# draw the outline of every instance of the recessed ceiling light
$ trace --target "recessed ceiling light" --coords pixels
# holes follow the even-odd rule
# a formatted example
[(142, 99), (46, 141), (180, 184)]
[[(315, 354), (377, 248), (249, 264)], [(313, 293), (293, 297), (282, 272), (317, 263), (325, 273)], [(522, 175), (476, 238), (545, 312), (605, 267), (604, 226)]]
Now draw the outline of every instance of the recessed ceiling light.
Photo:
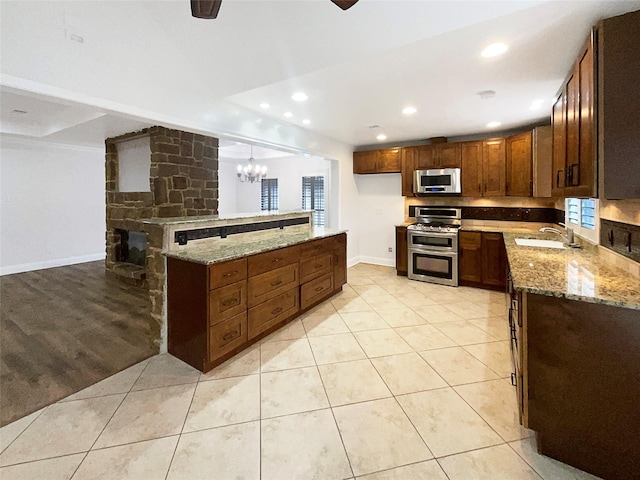
[(290, 112), (285, 112), (284, 115), (285, 117), (289, 118), (293, 116), (294, 115)]
[(506, 44), (502, 43), (495, 43), (486, 47), (480, 54), (484, 57), (492, 57), (500, 55), (505, 53), (509, 48)]
[(260, 107), (264, 109), (267, 109), (271, 106), (268, 103), (264, 102), (260, 104)]
[(540, 109), (543, 104), (544, 104), (544, 100), (540, 99), (533, 101), (530, 107), (530, 110), (536, 110)]
[(416, 111), (417, 111), (415, 107), (407, 107), (402, 110), (402, 112), (403, 114), (408, 115), (416, 113)]
[(388, 137), (384, 134), (380, 134), (376, 136), (377, 140), (382, 141), (386, 140), (387, 138)]
[(492, 128), (499, 127), (501, 124), (501, 122), (497, 121), (492, 121), (487, 124), (487, 128)]
[(302, 92), (296, 92), (298, 93), (294, 93), (291, 98), (295, 101), (299, 102), (306, 101), (308, 98), (308, 96)]
[(308, 125), (311, 123), (309, 119), (304, 119), (302, 122), (303, 124)]

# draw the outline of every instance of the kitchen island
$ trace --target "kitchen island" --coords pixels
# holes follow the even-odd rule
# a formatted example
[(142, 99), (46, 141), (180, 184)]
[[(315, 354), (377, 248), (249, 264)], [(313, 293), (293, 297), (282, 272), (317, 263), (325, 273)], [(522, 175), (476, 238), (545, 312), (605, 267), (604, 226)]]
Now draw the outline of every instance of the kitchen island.
[[(206, 227), (206, 233), (216, 232), (223, 235), (207, 241), (197, 240), (190, 245), (167, 249), (164, 254), (167, 258), (168, 352), (200, 370), (206, 372), (279, 328), (322, 301), (341, 290), (346, 281), (346, 232), (314, 227), (312, 222), (298, 222), (300, 215), (287, 217), (290, 226), (277, 226), (283, 218), (251, 218), (253, 223), (216, 225)], [(183, 230), (175, 230), (169, 237), (184, 242)], [(201, 233), (187, 235), (187, 244), (190, 237), (201, 237)], [(274, 222), (276, 226), (272, 228), (262, 228)]]
[(637, 439), (640, 423), (638, 404), (640, 393), (640, 281), (611, 265), (598, 247), (587, 245), (580, 249), (558, 249), (518, 246), (515, 238), (558, 239), (547, 235), (504, 232), (504, 237), (510, 271), (511, 300), (509, 318), (515, 374), (513, 380), (516, 384), (521, 424), (536, 431), (538, 452), (604, 478), (627, 479), (637, 478), (640, 471), (640, 443)]

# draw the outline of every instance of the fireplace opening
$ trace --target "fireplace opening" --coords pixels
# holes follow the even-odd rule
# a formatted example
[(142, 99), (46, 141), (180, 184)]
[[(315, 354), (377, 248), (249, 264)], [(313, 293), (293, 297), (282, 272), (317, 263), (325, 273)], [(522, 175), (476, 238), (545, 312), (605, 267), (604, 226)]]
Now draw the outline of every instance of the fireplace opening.
[(140, 266), (144, 268), (145, 266), (146, 252), (146, 234), (141, 232), (122, 230), (116, 230), (120, 238), (120, 243), (117, 248), (116, 262), (128, 263)]

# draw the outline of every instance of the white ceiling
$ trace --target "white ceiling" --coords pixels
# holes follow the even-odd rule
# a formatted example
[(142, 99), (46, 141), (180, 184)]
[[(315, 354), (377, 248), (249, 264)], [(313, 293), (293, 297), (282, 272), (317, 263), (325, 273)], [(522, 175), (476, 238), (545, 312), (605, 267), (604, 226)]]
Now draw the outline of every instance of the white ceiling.
[[(439, 136), (454, 136), (482, 133), (489, 121), (498, 120), (505, 129), (548, 119), (552, 99), (596, 19), (640, 9), (640, 1), (449, 1), (361, 0), (346, 13), (327, 0), (269, 1), (224, 0), (217, 20), (192, 19), (188, 1), (56, 1), (28, 2), (1, 0), (1, 132), (44, 138), (63, 143), (102, 144), (102, 139), (157, 123), (295, 151), (299, 147), (310, 152), (323, 138), (354, 146), (374, 144), (377, 133), (386, 133), (388, 143)], [(488, 60), (479, 56), (483, 46), (499, 40), (511, 46), (505, 55)], [(494, 98), (482, 101), (476, 93), (487, 88), (498, 92)], [(296, 91), (304, 91), (310, 99), (298, 104), (289, 98)], [(400, 111), (408, 104), (417, 108), (417, 113), (407, 118)], [(542, 109), (530, 111), (531, 102), (542, 98)], [(73, 34), (82, 38), (82, 44), (69, 40)], [(286, 110), (295, 114), (290, 120), (281, 116)], [(270, 104), (268, 111), (258, 107), (263, 101)], [(14, 109), (27, 110), (27, 115), (11, 113)], [(309, 126), (301, 124), (303, 117), (312, 120)]]

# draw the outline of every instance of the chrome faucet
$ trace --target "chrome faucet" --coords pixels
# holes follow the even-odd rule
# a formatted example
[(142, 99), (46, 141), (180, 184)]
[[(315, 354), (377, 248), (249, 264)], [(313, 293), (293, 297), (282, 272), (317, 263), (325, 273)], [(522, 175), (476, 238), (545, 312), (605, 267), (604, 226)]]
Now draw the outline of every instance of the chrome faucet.
[(561, 231), (555, 228), (549, 227), (544, 227), (540, 228), (539, 232), (549, 232), (554, 233), (560, 236), (564, 241), (567, 246), (576, 247), (579, 245), (574, 242), (574, 232), (572, 228), (568, 227), (563, 223), (559, 223), (559, 225), (565, 227), (566, 231), (566, 235)]

